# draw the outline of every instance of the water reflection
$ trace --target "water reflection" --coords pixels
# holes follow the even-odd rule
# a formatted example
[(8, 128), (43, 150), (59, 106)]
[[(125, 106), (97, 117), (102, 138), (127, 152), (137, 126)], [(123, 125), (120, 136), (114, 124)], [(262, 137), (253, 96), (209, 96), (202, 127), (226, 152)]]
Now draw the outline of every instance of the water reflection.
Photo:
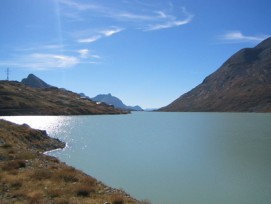
[(65, 135), (69, 129), (71, 117), (63, 116), (1, 116), (0, 119), (2, 119), (18, 124), (28, 124), (31, 128), (44, 130), (52, 137), (58, 137), (61, 135)]

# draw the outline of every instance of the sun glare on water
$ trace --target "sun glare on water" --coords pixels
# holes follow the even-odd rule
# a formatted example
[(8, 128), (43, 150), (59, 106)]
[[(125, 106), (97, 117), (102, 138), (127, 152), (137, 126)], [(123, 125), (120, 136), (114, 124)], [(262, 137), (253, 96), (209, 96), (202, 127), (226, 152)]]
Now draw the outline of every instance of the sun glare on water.
[(0, 119), (2, 119), (18, 124), (26, 124), (35, 129), (46, 130), (49, 135), (54, 137), (56, 135), (60, 132), (58, 131), (63, 131), (64, 127), (69, 124), (69, 117), (61, 116), (2, 116)]

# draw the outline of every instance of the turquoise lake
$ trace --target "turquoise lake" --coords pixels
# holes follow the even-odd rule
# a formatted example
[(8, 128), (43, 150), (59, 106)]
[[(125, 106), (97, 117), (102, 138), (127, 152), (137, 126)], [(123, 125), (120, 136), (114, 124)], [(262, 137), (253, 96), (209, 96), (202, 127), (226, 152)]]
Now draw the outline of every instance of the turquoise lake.
[(32, 116), (0, 117), (18, 123), (28, 123), (32, 128), (45, 129), (50, 136), (59, 138), (67, 143), (67, 147), (63, 150), (53, 151), (50, 154), (100, 180), (111, 187), (121, 188), (131, 195), (139, 200), (148, 199), (154, 204), (271, 204), (271, 114), (255, 113), (170, 113), (148, 112), (134, 112), (127, 115), (77, 116)]

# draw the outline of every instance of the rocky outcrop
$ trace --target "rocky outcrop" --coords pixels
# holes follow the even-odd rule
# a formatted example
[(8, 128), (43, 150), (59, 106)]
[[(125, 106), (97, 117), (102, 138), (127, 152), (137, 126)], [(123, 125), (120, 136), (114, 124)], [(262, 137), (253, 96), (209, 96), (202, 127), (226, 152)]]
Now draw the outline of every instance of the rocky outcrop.
[(167, 106), (158, 110), (161, 111), (192, 111), (190, 112), (199, 111), (204, 112), (208, 111), (229, 112), (271, 112), (271, 38), (268, 38), (257, 46), (253, 48), (246, 48), (241, 50), (228, 59), (217, 71), (206, 77), (202, 83), (190, 91), (186, 93)]

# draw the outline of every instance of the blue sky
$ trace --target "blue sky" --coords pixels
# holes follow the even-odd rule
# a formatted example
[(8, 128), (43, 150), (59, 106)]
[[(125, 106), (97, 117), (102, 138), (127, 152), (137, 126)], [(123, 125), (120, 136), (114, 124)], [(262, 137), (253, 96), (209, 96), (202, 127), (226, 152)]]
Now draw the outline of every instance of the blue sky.
[(5, 71), (8, 66), (10, 70), (10, 79), (20, 81), (31, 72), (50, 84), (77, 92), (82, 92), (91, 97), (101, 94), (110, 93), (120, 98), (128, 105), (139, 105), (145, 108), (155, 108), (165, 106), (200, 83), (203, 79), (221, 66), (225, 60), (241, 48), (254, 46), (271, 35), (270, 17), (271, 0), (229, 0), (225, 1), (215, 0), (173, 0), (169, 1), (147, 0), (1, 0), (0, 7), (0, 79), (6, 79)]

